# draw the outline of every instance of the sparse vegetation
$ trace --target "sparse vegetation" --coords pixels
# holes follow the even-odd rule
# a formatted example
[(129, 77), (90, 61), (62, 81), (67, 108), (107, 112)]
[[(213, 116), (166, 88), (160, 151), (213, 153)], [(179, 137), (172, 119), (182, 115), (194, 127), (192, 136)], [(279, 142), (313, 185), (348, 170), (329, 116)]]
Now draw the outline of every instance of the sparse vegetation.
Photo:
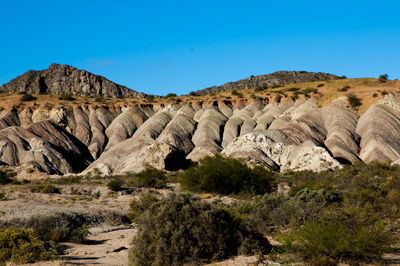
[(73, 94), (62, 94), (59, 98), (60, 100), (73, 101), (76, 99), (71, 95)]
[(236, 97), (242, 98), (243, 96), (244, 95), (236, 90), (232, 90), (231, 93), (233, 96), (238, 96)]
[(374, 98), (378, 97), (378, 94), (377, 93), (373, 93), (372, 97)]
[(387, 95), (388, 95), (388, 92), (384, 90), (384, 91), (381, 92), (381, 94), (382, 96)]
[(319, 88), (324, 87), (326, 85), (323, 83), (321, 83), (316, 86)]
[(287, 91), (292, 92), (296, 92), (300, 90), (300, 88), (296, 87), (291, 87), (287, 89)]
[(254, 89), (255, 92), (260, 92), (264, 91), (268, 89), (268, 85), (264, 84), (266, 85), (263, 85), (259, 86)]
[(80, 213), (70, 212), (61, 212), (47, 215), (36, 215), (26, 219), (20, 219), (4, 222), (0, 222), (0, 228), (16, 227), (17, 228), (31, 228), (40, 235), (41, 239), (45, 241), (52, 241), (57, 242), (66, 241), (78, 243), (81, 243), (85, 241), (88, 234), (87, 224), (93, 222), (95, 218)]
[(33, 101), (37, 99), (37, 97), (33, 96), (30, 94), (23, 94), (20, 99), (22, 101)]
[(336, 265), (340, 262), (356, 263), (362, 261), (379, 260), (382, 253), (390, 250), (390, 245), (398, 241), (398, 219), (400, 215), (399, 201), (400, 189), (399, 166), (390, 166), (383, 164), (366, 164), (358, 163), (334, 171), (330, 170), (317, 173), (306, 171), (279, 174), (275, 175), (278, 182), (285, 182), (291, 187), (287, 195), (277, 194), (257, 196), (250, 201), (237, 202), (227, 207), (236, 216), (240, 217), (263, 233), (278, 232), (279, 238), (284, 245), (284, 251), (297, 254), (311, 265)]
[(145, 98), (147, 102), (153, 102), (155, 99), (154, 95), (146, 95)]
[(101, 102), (101, 103), (105, 101), (104, 97), (99, 96), (95, 98), (95, 102)]
[(338, 89), (338, 91), (343, 92), (347, 92), (348, 90), (349, 88), (350, 90), (350, 86), (345, 86), (340, 89)]
[(31, 188), (31, 192), (36, 193), (48, 193), (46, 194), (54, 193), (59, 194), (61, 193), (59, 188), (51, 184), (36, 184)]

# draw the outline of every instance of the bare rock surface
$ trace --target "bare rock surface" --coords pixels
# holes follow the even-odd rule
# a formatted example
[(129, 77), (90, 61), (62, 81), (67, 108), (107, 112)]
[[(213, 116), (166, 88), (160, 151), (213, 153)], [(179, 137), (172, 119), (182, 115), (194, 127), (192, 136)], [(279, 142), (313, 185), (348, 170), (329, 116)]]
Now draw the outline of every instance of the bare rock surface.
[(222, 141), (223, 128), (228, 118), (219, 111), (218, 107), (212, 106), (204, 111), (199, 119), (197, 129), (193, 136), (192, 140), (195, 145), (195, 147), (186, 158), (193, 161), (197, 161), (208, 155), (211, 156), (215, 154), (220, 152), (222, 149), (221, 145)]
[(283, 85), (287, 84), (300, 82), (321, 81), (336, 79), (339, 78), (335, 75), (320, 72), (316, 73), (303, 71), (279, 71), (269, 74), (256, 76), (252, 76), (235, 82), (230, 82), (225, 84), (221, 86), (214, 86), (195, 92), (199, 95), (205, 95), (207, 94), (236, 89), (237, 90), (250, 88), (254, 88), (262, 86), (270, 87), (274, 85)]
[(220, 153), (282, 171), (307, 169), (316, 171), (340, 166), (341, 163), (370, 162), (374, 161), (387, 162), (400, 162), (400, 100), (398, 96), (388, 95), (372, 106), (361, 116), (347, 107), (343, 101), (334, 101), (322, 107), (317, 106), (315, 99), (301, 100), (295, 102), (267, 103), (252, 99), (240, 99), (236, 101), (214, 101), (161, 105), (143, 104), (121, 105), (70, 105), (53, 107), (46, 105), (35, 105), (20, 109), (4, 110), (0, 113), (0, 160), (2, 164), (35, 168), (50, 173), (62, 173), (79, 172), (85, 169), (84, 173), (98, 169), (104, 174), (114, 174), (140, 171), (150, 166), (162, 169), (174, 170), (187, 166), (187, 160), (198, 161), (208, 155)]
[(400, 100), (389, 95), (385, 98), (369, 108), (360, 118), (358, 122), (356, 131), (361, 137), (361, 141), (360, 146), (361, 150), (359, 155), (362, 160), (367, 163), (375, 161), (386, 162), (394, 162), (400, 159)]
[(73, 136), (60, 127), (48, 121), (45, 122), (35, 123), (26, 129), (15, 126), (6, 128), (0, 131), (0, 161), (8, 165), (13, 166), (22, 165), (28, 167), (36, 168), (51, 173), (63, 173), (80, 172), (90, 164), (93, 159), (88, 151), (87, 147), (81, 143)]
[(116, 84), (101, 76), (95, 75), (89, 72), (66, 65), (53, 64), (48, 67), (50, 68), (40, 71), (31, 70), (5, 84), (0, 87), (0, 92), (16, 93), (21, 92), (36, 94), (46, 93), (57, 94), (67, 94), (91, 96), (92, 97), (97, 96), (116, 97), (120, 96), (129, 97), (145, 97), (145, 93), (139, 93), (121, 85)]

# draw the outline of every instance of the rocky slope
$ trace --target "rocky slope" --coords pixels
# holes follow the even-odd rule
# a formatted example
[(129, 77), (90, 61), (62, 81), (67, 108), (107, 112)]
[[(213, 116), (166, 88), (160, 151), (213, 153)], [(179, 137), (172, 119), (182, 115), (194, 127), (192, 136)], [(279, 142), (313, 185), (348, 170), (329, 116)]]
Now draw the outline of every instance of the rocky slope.
[[(107, 174), (116, 174), (140, 171), (149, 166), (170, 170), (184, 168), (191, 161), (198, 161), (206, 156), (220, 153), (280, 171), (295, 170), (318, 170), (339, 167), (344, 163), (383, 161), (381, 162), (400, 162), (400, 97), (398, 93), (400, 82), (396, 81), (381, 82), (373, 79), (356, 79), (344, 80), (330, 74), (303, 72), (277, 72), (267, 75), (254, 77), (206, 90), (201, 93), (235, 89), (242, 89), (240, 94), (220, 92), (213, 95), (164, 98), (140, 99), (143, 95), (111, 82), (104, 78), (69, 66), (54, 64), (44, 71), (30, 71), (0, 87), (0, 91), (13, 93), (22, 91), (37, 94), (35, 101), (24, 101), (19, 94), (0, 94), (0, 164), (33, 168), (52, 174), (100, 172)], [(71, 101), (60, 99), (56, 94), (63, 93), (82, 94)], [(303, 82), (280, 87), (266, 88), (274, 84), (285, 84), (291, 82)], [(350, 106), (350, 98), (359, 100), (360, 104)], [(110, 97), (97, 99), (89, 97), (101, 95)], [(135, 96), (139, 99), (123, 98), (116, 96)]]
[(220, 153), (280, 171), (295, 170), (319, 170), (338, 167), (345, 163), (381, 161), (386, 162), (400, 161), (400, 96), (396, 94), (387, 94), (361, 114), (347, 107), (345, 102), (338, 99), (320, 108), (317, 98), (301, 99), (294, 101), (278, 102), (261, 98), (251, 99), (239, 98), (230, 100), (198, 101), (165, 104), (69, 104), (49, 107), (33, 103), (0, 112), (0, 163), (12, 166), (20, 165), (30, 168), (37, 168), (45, 172), (58, 174), (100, 171), (105, 174), (116, 174), (141, 171), (148, 166), (170, 170), (175, 170), (186, 166), (189, 160), (197, 161), (205, 156)]
[(66, 65), (53, 64), (48, 67), (50, 68), (40, 71), (31, 70), (7, 83), (0, 87), (0, 92), (16, 93), (25, 92), (25, 93), (38, 94), (48, 93), (53, 94), (64, 94), (83, 95), (93, 97), (99, 96), (112, 97), (137, 97), (141, 98), (145, 97), (145, 94), (134, 91), (124, 86), (116, 84), (101, 76), (95, 75), (89, 72)]
[(254, 76), (247, 78), (234, 82), (230, 82), (225, 84), (221, 86), (214, 86), (201, 90), (195, 92), (195, 94), (200, 95), (204, 95), (212, 93), (217, 93), (222, 91), (237, 90), (247, 89), (261, 87), (272, 87), (275, 85), (282, 85), (294, 83), (306, 82), (323, 81), (337, 79), (338, 76), (330, 74), (320, 72), (316, 73), (303, 71), (279, 71), (270, 74)]

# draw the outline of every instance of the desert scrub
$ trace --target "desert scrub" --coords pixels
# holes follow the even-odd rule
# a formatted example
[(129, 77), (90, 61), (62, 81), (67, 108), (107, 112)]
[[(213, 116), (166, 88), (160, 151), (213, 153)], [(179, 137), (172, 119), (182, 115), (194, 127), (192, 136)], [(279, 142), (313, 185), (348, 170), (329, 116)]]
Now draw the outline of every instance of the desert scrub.
[(304, 224), (294, 226), (293, 231), (282, 235), (281, 239), (287, 249), (293, 252), (299, 253), (304, 259), (314, 265), (337, 265), (341, 260), (348, 261), (357, 261), (378, 258), (386, 251), (388, 251), (393, 240), (392, 233), (386, 229), (382, 221), (378, 221), (371, 219), (373, 221), (363, 220), (356, 216), (347, 213), (340, 217), (325, 217), (319, 220), (307, 220)]
[(351, 94), (347, 96), (349, 105), (353, 108), (355, 108), (361, 105), (362, 103), (361, 104), (361, 99), (352, 94)]
[(47, 243), (40, 239), (39, 234), (32, 229), (22, 229), (10, 227), (12, 228), (0, 229), (0, 265), (5, 265), (6, 262), (9, 261), (16, 263), (32, 263), (36, 261), (43, 260), (48, 260), (55, 259), (58, 253), (57, 249), (53, 243)]
[(338, 90), (338, 91), (343, 92), (347, 92), (348, 90), (349, 88), (350, 90), (350, 86), (345, 86), (339, 89)]
[(8, 173), (4, 172), (5, 171), (0, 171), (0, 183), (1, 185), (5, 185), (10, 183), (14, 180), (10, 178)]
[(85, 214), (72, 212), (61, 212), (47, 215), (38, 215), (23, 219), (16, 219), (9, 221), (0, 222), (0, 228), (16, 227), (17, 228), (31, 228), (40, 235), (41, 239), (45, 241), (52, 241), (57, 242), (66, 241), (70, 242), (81, 243), (85, 241), (88, 234), (87, 226), (92, 223), (96, 222), (96, 218)]
[(199, 192), (206, 192), (217, 193), (226, 195), (233, 194), (239, 194), (243, 196), (262, 195), (272, 191), (274, 187), (274, 173), (261, 166), (256, 166), (253, 168), (248, 167), (243, 161), (223, 156), (218, 154), (213, 157), (208, 156), (202, 159), (197, 166), (187, 169), (181, 176), (179, 180), (184, 189)]
[(244, 95), (236, 90), (232, 90), (231, 93), (233, 96), (238, 96), (236, 97), (242, 98), (243, 96)]
[(152, 206), (158, 202), (158, 198), (154, 195), (150, 193), (145, 193), (140, 196), (139, 200), (133, 200), (130, 204), (130, 211), (127, 216), (132, 222), (137, 223), (139, 218), (143, 212), (149, 209), (151, 209)]
[(59, 98), (59, 100), (73, 101), (76, 99), (70, 94), (62, 94)]
[(380, 75), (378, 80), (383, 83), (387, 81), (389, 76), (387, 75), (389, 74), (384, 74)]
[(240, 254), (268, 253), (271, 248), (268, 240), (245, 226), (240, 219), (234, 217), (226, 210), (216, 205), (210, 204), (188, 195), (170, 194), (164, 199), (153, 202), (137, 219), (139, 227), (138, 234), (132, 239), (132, 247), (129, 251), (129, 265), (175, 265), (203, 263), (224, 259)]
[(123, 185), (123, 181), (120, 177), (116, 176), (114, 177), (107, 183), (107, 187), (112, 191), (117, 192), (123, 190), (122, 185)]
[(136, 186), (143, 187), (149, 187), (158, 189), (165, 188), (167, 183), (166, 184), (167, 178), (164, 171), (162, 170), (157, 169), (153, 167), (150, 167), (140, 172), (135, 175), (133, 183), (136, 183)]
[(20, 99), (22, 101), (33, 101), (37, 99), (37, 97), (35, 97), (30, 94), (23, 94)]
[(59, 188), (51, 184), (35, 184), (31, 189), (30, 191), (34, 193), (45, 193), (49, 194), (53, 193), (55, 194), (59, 194), (61, 193)]

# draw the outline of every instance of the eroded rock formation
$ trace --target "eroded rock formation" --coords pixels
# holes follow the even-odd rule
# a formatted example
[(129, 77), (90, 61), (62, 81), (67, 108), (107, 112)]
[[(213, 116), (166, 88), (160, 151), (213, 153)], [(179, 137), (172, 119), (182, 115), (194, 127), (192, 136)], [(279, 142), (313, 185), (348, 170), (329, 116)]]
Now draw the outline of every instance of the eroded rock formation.
[(141, 104), (115, 105), (100, 104), (96, 105), (67, 105), (50, 108), (39, 105), (32, 105), (1, 112), (0, 119), (0, 162), (4, 164), (32, 167), (51, 173), (88, 172), (98, 170), (105, 174), (114, 174), (140, 171), (149, 166), (171, 170), (179, 169), (187, 164), (189, 160), (197, 161), (205, 156), (220, 153), (280, 171), (295, 170), (317, 170), (339, 167), (344, 163), (353, 163), (358, 161), (371, 162), (375, 161), (388, 162), (400, 162), (400, 97), (389, 94), (369, 108), (361, 117), (339, 101), (334, 102), (319, 108), (315, 99), (302, 100), (294, 102), (270, 103), (252, 99), (247, 100), (199, 102), (164, 105)]

